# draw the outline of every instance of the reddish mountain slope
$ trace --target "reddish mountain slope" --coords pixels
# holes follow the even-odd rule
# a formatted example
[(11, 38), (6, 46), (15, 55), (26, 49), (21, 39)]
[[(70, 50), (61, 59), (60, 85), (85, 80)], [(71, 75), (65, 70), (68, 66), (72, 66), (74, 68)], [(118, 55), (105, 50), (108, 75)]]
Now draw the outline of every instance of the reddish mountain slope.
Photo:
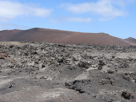
[(113, 45), (124, 46), (128, 46), (132, 44), (126, 40), (125, 40), (115, 37), (109, 35), (104, 33), (82, 33), (78, 32), (64, 31), (58, 30), (46, 29), (36, 28), (32, 28), (34, 29), (24, 30), (9, 30), (1, 31), (0, 34), (0, 41), (28, 41), (45, 42), (55, 43), (68, 44), (89, 44), (106, 45)]
[(20, 33), (22, 31), (18, 30), (2, 30), (4, 31), (0, 31), (0, 41), (10, 41), (12, 38), (13, 37)]
[(130, 37), (124, 40), (126, 40), (127, 41), (131, 43), (132, 43), (136, 44), (136, 39), (131, 37)]

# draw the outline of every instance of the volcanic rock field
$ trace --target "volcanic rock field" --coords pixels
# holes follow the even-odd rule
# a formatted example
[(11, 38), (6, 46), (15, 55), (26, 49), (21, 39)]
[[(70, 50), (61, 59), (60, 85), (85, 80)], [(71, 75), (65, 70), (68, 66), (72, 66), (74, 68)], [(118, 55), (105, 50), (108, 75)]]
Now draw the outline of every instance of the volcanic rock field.
[(136, 102), (136, 46), (121, 47), (117, 46), (111, 46), (89, 45), (85, 44), (71, 45), (56, 44), (50, 43), (28, 42), (0, 42), (0, 102)]

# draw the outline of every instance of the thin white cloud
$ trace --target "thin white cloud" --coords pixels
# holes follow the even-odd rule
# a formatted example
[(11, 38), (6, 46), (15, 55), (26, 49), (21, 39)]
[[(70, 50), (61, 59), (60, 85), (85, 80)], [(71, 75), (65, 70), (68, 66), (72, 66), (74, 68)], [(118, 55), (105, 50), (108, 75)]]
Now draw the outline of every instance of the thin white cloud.
[(73, 4), (66, 4), (60, 5), (66, 10), (76, 14), (81, 14), (86, 13), (97, 14), (101, 16), (100, 20), (105, 20), (112, 19), (116, 17), (123, 16), (127, 14), (125, 10), (124, 9), (125, 5), (127, 5), (129, 3), (135, 1), (133, 0), (119, 0), (121, 1), (117, 0), (99, 0), (99, 1), (91, 3), (87, 3)]
[(67, 18), (67, 21), (78, 22), (91, 22), (93, 20), (90, 18), (82, 18), (79, 17), (75, 18)]
[(61, 17), (59, 18), (54, 18), (50, 19), (50, 21), (55, 23), (68, 22), (77, 22), (88, 23), (92, 21), (92, 19), (91, 18), (87, 18), (75, 17)]
[(53, 10), (39, 7), (29, 4), (30, 5), (24, 4), (23, 4), (16, 2), (2, 0), (1, 2), (0, 0), (0, 19), (4, 21), (4, 20), (13, 19), (19, 16), (27, 16), (29, 15), (41, 17), (45, 17), (50, 15), (52, 11)]
[(19, 29), (24, 30), (25, 29), (29, 29), (30, 27), (22, 25), (16, 24), (6, 22), (2, 23), (4, 22), (0, 22), (0, 30), (6, 30), (4, 29), (8, 30), (15, 29)]
[(111, 3), (118, 5), (121, 7), (124, 7), (129, 4), (135, 3), (136, 0), (110, 0)]

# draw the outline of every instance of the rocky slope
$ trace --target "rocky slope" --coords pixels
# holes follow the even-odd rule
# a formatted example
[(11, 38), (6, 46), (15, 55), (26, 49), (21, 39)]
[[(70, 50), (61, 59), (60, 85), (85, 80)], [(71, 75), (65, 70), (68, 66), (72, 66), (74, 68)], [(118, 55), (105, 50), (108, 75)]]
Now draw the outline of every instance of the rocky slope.
[(48, 43), (14, 42), (1, 42), (0, 45), (0, 102), (136, 102), (136, 62), (136, 47), (131, 46), (129, 47), (103, 46), (89, 45), (72, 45), (52, 44)]

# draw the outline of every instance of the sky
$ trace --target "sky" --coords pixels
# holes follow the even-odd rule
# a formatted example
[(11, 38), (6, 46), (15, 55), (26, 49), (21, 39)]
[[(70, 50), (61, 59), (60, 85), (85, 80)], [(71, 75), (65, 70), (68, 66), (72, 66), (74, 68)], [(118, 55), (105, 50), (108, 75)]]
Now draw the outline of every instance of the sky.
[(40, 28), (44, 28), (55, 29), (71, 31), (83, 32), (94, 33), (98, 33), (102, 32), (107, 33), (113, 36), (125, 39), (125, 38), (132, 37), (136, 38), (136, 0), (0, 0), (0, 30), (4, 30), (19, 29), (24, 30), (37, 27)]

